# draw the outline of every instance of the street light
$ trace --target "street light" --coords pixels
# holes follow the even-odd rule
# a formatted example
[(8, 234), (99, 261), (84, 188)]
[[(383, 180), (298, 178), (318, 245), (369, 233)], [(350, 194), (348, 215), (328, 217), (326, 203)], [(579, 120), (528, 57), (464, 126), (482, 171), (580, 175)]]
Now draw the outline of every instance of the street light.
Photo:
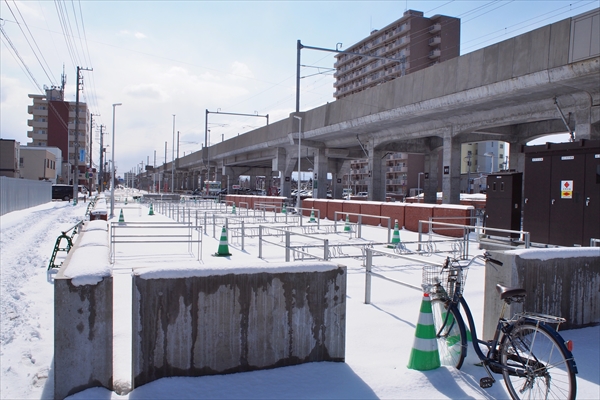
[(113, 109), (112, 122), (112, 156), (111, 179), (111, 207), (110, 218), (114, 218), (115, 186), (115, 107), (123, 104), (121, 103), (116, 103), (112, 105)]
[(493, 173), (494, 171), (494, 153), (492, 152), (487, 152), (483, 154), (483, 155), (487, 157), (490, 157), (490, 173)]
[(301, 147), (302, 117), (296, 116), (293, 117), (299, 120), (298, 139), (298, 176), (297, 199), (297, 213), (300, 213), (301, 201), (300, 193), (301, 171)]

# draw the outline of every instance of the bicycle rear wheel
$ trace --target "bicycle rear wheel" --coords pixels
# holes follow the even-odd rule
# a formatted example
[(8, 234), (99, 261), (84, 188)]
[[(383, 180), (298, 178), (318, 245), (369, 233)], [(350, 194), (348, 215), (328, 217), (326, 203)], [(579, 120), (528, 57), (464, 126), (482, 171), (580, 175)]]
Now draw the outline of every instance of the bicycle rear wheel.
[(453, 308), (448, 309), (445, 302), (440, 300), (432, 300), (432, 311), (437, 340), (440, 359), (442, 365), (453, 366), (459, 370), (462, 366), (466, 353), (466, 331), (463, 320), (457, 310)]
[(512, 373), (503, 369), (504, 380), (512, 399), (575, 399), (576, 393), (576, 381), (573, 363), (567, 359), (570, 355), (560, 338), (551, 328), (543, 324), (537, 325), (529, 321), (515, 326), (511, 332), (503, 337), (501, 345), (500, 362), (507, 366), (517, 369), (519, 373)]

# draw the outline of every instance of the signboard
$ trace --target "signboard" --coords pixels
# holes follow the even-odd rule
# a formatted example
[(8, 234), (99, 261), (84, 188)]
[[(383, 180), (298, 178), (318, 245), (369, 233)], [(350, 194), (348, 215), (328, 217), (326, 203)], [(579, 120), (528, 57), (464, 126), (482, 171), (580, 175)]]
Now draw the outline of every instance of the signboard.
[(290, 180), (290, 177), (285, 177), (285, 182), (290, 182), (291, 178)]
[(80, 149), (79, 152), (79, 162), (84, 162), (85, 160), (85, 149)]
[(240, 185), (232, 185), (232, 189), (234, 190), (238, 190), (242, 188), (241, 187)]
[(443, 169), (443, 174), (446, 175), (450, 173), (449, 170), (449, 166), (444, 166)]
[(571, 180), (565, 180), (561, 181), (561, 198), (564, 199), (572, 199), (573, 197), (573, 181)]

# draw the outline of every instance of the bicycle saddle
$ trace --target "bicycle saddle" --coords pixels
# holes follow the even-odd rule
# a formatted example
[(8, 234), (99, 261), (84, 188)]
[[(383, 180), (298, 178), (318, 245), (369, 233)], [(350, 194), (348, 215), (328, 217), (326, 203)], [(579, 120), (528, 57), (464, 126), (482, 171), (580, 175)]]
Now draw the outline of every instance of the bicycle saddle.
[(496, 287), (501, 299), (504, 300), (508, 298), (517, 297), (525, 297), (526, 295), (526, 290), (522, 288), (515, 288), (503, 286), (497, 283)]

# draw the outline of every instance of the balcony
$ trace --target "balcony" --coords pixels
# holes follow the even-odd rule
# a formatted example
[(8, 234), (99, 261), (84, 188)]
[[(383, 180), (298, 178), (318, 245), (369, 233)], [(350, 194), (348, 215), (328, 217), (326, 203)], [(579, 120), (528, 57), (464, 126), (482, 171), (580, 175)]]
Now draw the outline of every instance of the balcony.
[(439, 58), (441, 55), (441, 50), (439, 49), (435, 49), (431, 51), (430, 50), (428, 57), (430, 58), (428, 59), (432, 59)]
[(429, 46), (436, 46), (440, 44), (441, 42), (441, 38), (440, 36), (436, 36), (432, 38), (430, 38), (428, 42)]
[(436, 33), (440, 31), (441, 31), (441, 24), (437, 23), (429, 27), (428, 32), (431, 33)]
[(48, 127), (48, 123), (46, 122), (32, 120), (28, 120), (27, 123), (28, 126), (35, 128), (46, 128)]

